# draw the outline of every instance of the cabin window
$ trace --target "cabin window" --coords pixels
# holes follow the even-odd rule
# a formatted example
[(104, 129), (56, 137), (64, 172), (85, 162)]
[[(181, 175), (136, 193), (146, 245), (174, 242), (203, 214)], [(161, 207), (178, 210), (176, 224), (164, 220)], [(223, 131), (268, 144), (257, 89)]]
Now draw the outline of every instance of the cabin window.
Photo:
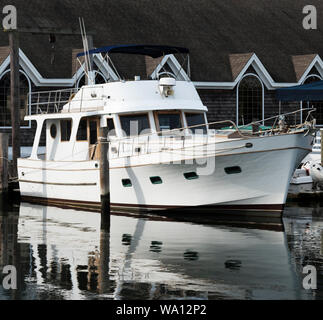
[(148, 114), (139, 114), (135, 115), (126, 115), (120, 116), (120, 120), (122, 129), (125, 133), (128, 136), (132, 136), (139, 135), (144, 130), (150, 129), (149, 119), (148, 118)]
[(111, 136), (116, 136), (115, 126), (114, 124), (114, 120), (111, 118), (107, 118), (107, 119), (108, 135)]
[(184, 173), (184, 177), (188, 180), (192, 180), (200, 178), (199, 177), (196, 172), (187, 172), (189, 173)]
[(95, 120), (91, 120), (89, 123), (90, 139), (90, 144), (93, 145), (97, 143), (97, 121)]
[(79, 123), (79, 125), (77, 133), (77, 141), (82, 141), (87, 140), (87, 119), (81, 119)]
[(153, 176), (155, 177), (150, 177), (150, 180), (152, 184), (162, 184), (162, 179), (158, 176)]
[(237, 174), (242, 172), (241, 167), (237, 166), (232, 166), (234, 167), (228, 167), (224, 168), (224, 171), (228, 174)]
[(171, 130), (180, 128), (184, 127), (182, 125), (181, 116), (179, 112), (157, 112), (157, 115), (159, 127), (159, 131), (167, 130)]
[[(11, 107), (10, 84), (10, 72), (8, 70), (1, 74), (0, 75), (0, 127), (11, 127), (12, 123), (11, 118)], [(19, 107), (19, 111), (20, 123), (21, 127), (30, 127), (30, 121), (25, 121), (24, 118), (29, 113), (28, 102), (28, 95), (31, 91), (31, 87), (29, 79), (21, 70), (19, 76), (19, 89), (20, 96)]]
[(71, 132), (72, 122), (69, 118), (68, 120), (62, 120), (60, 121), (61, 135), (61, 141), (68, 141), (70, 140)]
[(50, 130), (50, 134), (53, 139), (55, 139), (57, 134), (57, 129), (56, 124), (52, 123), (54, 124), (51, 124)]
[[(188, 127), (195, 126), (197, 127), (190, 128), (190, 130), (194, 133), (201, 133), (206, 134), (205, 118), (204, 113), (185, 113), (187, 124)], [(198, 124), (202, 124), (205, 126), (197, 126)]]

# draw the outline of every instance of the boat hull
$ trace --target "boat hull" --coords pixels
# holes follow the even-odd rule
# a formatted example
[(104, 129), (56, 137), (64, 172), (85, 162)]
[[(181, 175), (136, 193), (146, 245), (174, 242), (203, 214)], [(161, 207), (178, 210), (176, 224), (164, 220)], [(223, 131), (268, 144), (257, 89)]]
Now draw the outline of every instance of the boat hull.
[[(271, 212), (279, 213), (283, 210), (291, 177), (295, 169), (301, 161), (310, 151), (311, 137), (300, 134), (287, 135), (262, 138), (248, 139), (248, 142), (253, 144), (253, 148), (233, 150), (199, 159), (195, 158), (189, 160), (172, 162), (131, 164), (121, 166), (112, 161), (110, 173), (111, 201), (112, 206), (119, 210), (127, 209), (144, 211), (170, 209), (174, 210), (193, 209), (217, 210), (225, 212), (238, 211), (256, 212), (261, 215)], [(18, 159), (18, 165), (20, 189), (23, 200), (69, 207), (79, 207), (96, 210), (100, 208), (100, 174), (98, 161), (66, 161), (62, 162), (26, 159)], [(197, 179), (186, 179), (183, 173), (198, 172)], [(153, 184), (149, 178), (159, 176), (163, 183)], [(122, 185), (122, 179), (130, 179), (132, 186), (126, 186)], [(226, 172), (226, 168), (240, 168), (240, 172)], [(234, 146), (237, 141), (227, 142)], [(209, 166), (211, 170), (205, 170)]]

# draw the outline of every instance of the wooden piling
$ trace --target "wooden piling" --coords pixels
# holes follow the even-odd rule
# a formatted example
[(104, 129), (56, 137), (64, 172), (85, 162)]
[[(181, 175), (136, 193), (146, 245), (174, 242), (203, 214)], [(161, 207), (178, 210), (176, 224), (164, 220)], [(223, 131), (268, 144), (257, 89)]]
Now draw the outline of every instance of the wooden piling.
[(322, 165), (323, 153), (323, 129), (320, 129), (321, 144), (321, 163)]
[(9, 191), (8, 190), (8, 147), (9, 135), (6, 133), (0, 133), (0, 191), (1, 193)]
[(17, 177), (17, 160), (20, 156), (20, 85), (19, 62), (19, 35), (18, 31), (14, 30), (9, 32), (10, 59), (10, 84), (11, 114), (12, 136), (12, 151), (13, 169), (12, 173), (14, 177)]
[(100, 129), (99, 141), (100, 163), (100, 178), (101, 200), (101, 225), (106, 223), (104, 220), (106, 215), (110, 215), (110, 183), (109, 174), (110, 176), (109, 169), (109, 147), (108, 132), (108, 128), (106, 125), (105, 127), (101, 126)]

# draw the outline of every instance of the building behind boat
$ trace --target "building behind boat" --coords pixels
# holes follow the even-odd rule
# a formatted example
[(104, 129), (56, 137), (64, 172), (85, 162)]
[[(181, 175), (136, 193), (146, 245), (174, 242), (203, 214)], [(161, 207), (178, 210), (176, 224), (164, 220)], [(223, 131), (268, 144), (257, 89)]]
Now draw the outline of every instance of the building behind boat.
[[(34, 92), (80, 87), (85, 83), (84, 71), (76, 60), (76, 54), (82, 51), (81, 37), (78, 33), (78, 16), (84, 17), (87, 29), (93, 36), (94, 48), (109, 44), (145, 43), (154, 44), (169, 44), (190, 48), (191, 79), (196, 87), (203, 103), (208, 107), (208, 120), (211, 122), (230, 119), (240, 125), (267, 118), (271, 116), (313, 106), (317, 108), (316, 115), (317, 125), (323, 125), (323, 117), (322, 102), (278, 102), (275, 93), (276, 89), (315, 81), (323, 79), (323, 52), (322, 33), (318, 19), (318, 30), (305, 30), (302, 24), (303, 16), (302, 12), (305, 2), (284, 1), (284, 5), (277, 2), (257, 1), (257, 6), (252, 6), (247, 2), (228, 1), (220, 3), (207, 0), (196, 2), (186, 0), (177, 2), (166, 0), (161, 3), (153, 3), (145, 0), (135, 1), (125, 0), (121, 2), (97, 0), (81, 4), (75, 0), (67, 2), (59, 0), (52, 3), (41, 1), (26, 2), (19, 0), (12, 3), (18, 9), (18, 28), (32, 31), (20, 35), (21, 142), (23, 146), (31, 146), (35, 132), (35, 124), (24, 120), (24, 116), (29, 113), (28, 94)], [(142, 79), (151, 79), (162, 67), (183, 80), (187, 80), (188, 76), (185, 69), (181, 67), (181, 56), (170, 55), (157, 59), (146, 57), (135, 57), (115, 54), (113, 60), (120, 75), (125, 79), (131, 79), (135, 73)], [(8, 40), (7, 34), (3, 33), (0, 39), (0, 132), (11, 132), (10, 104), (10, 64)], [(100, 55), (94, 55), (95, 81), (99, 83), (116, 80), (117, 76), (103, 60)], [(292, 124), (302, 122), (304, 116), (300, 113), (287, 120)], [(316, 6), (318, 17), (323, 10), (323, 6), (316, 0), (311, 3)], [(0, 4), (2, 8), (6, 3), (1, 0)]]

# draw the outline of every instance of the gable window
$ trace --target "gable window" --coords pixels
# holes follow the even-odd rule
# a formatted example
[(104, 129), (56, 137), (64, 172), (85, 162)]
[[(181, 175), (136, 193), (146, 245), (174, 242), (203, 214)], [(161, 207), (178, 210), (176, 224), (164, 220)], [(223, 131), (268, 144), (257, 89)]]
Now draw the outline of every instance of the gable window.
[[(323, 101), (312, 101), (306, 102), (308, 101), (303, 101), (303, 108), (310, 108), (312, 107), (316, 109), (314, 113), (312, 113), (313, 116), (316, 120), (316, 125), (321, 126), (323, 126), (323, 109), (322, 111), (323, 105)], [(313, 74), (313, 75), (308, 76), (304, 82), (304, 84), (309, 84), (318, 81), (322, 80), (320, 76), (316, 75)], [(305, 119), (308, 111), (304, 111), (303, 119)]]
[(245, 125), (255, 121), (263, 120), (263, 108), (264, 90), (263, 85), (256, 75), (251, 74), (247, 74), (239, 83), (237, 89), (237, 125)]
[[(10, 84), (10, 70), (6, 70), (4, 74), (0, 75), (0, 127), (11, 127), (11, 107)], [(30, 82), (26, 75), (20, 70), (20, 81), (19, 85), (20, 89), (20, 123), (21, 127), (29, 127), (30, 123), (29, 121), (25, 121), (24, 118), (29, 113), (28, 104), (28, 95), (31, 89)]]
[(158, 131), (169, 130), (177, 129), (183, 127), (181, 116), (180, 112), (175, 111), (160, 111), (155, 113), (158, 121)]
[(65, 120), (60, 120), (61, 139), (61, 141), (69, 141), (70, 139), (71, 134), (72, 120), (68, 119), (67, 120), (63, 119)]
[(135, 136), (140, 134), (144, 130), (150, 129), (149, 119), (148, 118), (148, 114), (134, 114), (130, 115), (121, 115), (120, 118), (121, 126), (123, 131), (125, 132), (126, 136)]
[(197, 125), (201, 124), (205, 124), (205, 118), (204, 113), (185, 113), (187, 124), (188, 127), (195, 126), (196, 126), (198, 127), (188, 128), (194, 133), (201, 133), (206, 134), (206, 126), (198, 126)]
[[(102, 84), (107, 83), (107, 80), (105, 76), (100, 72), (96, 70), (93, 70), (95, 75), (95, 84)], [(86, 85), (86, 76), (84, 73), (79, 79), (77, 83), (77, 87), (78, 89), (85, 85)]]
[(78, 129), (77, 133), (77, 137), (76, 140), (78, 141), (82, 141), (87, 140), (87, 119), (84, 118), (80, 120)]

